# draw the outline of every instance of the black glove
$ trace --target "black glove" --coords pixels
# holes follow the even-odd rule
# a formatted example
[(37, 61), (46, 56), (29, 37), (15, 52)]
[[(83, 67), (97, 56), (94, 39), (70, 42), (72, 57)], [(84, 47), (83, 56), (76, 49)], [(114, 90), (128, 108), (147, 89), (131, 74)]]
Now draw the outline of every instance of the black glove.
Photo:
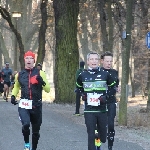
[(83, 93), (81, 94), (82, 98), (83, 101), (87, 101), (87, 93)]
[(36, 79), (40, 85), (41, 83), (43, 87), (44, 86), (47, 84), (43, 81), (43, 79), (39, 74), (36, 78)]
[(2, 75), (3, 78), (7, 76), (6, 75)]
[(15, 105), (19, 103), (17, 102), (15, 96), (13, 94), (11, 97), (11, 103)]
[(78, 88), (77, 88), (73, 91), (76, 93), (81, 93), (81, 90)]
[(78, 91), (77, 87), (74, 91), (76, 93)]
[(100, 100), (101, 104), (106, 104), (108, 97), (109, 99), (108, 95), (103, 95), (98, 98)]

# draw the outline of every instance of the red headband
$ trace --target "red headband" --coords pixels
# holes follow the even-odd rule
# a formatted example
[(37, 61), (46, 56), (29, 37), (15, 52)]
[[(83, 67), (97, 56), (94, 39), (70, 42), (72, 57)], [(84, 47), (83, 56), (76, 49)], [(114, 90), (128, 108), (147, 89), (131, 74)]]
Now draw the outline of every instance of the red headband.
[(24, 58), (27, 56), (32, 56), (35, 60), (35, 55), (32, 51), (28, 51), (24, 54)]

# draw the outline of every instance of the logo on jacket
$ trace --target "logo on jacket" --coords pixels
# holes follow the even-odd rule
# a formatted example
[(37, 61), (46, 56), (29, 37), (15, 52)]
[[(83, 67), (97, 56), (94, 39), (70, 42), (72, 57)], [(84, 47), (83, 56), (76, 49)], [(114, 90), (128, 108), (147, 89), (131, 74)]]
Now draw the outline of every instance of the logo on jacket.
[(99, 77), (101, 77), (101, 75), (96, 76)]
[(102, 76), (101, 75), (97, 75), (97, 78), (94, 80), (103, 80), (99, 78)]

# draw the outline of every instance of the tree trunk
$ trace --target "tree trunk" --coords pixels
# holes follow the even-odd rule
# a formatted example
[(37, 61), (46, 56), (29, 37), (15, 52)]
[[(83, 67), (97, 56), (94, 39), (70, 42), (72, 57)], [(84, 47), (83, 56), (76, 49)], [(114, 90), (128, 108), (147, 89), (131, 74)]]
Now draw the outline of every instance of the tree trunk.
[(0, 69), (2, 69), (2, 54), (1, 43), (0, 44)]
[(24, 46), (22, 42), (22, 39), (20, 34), (17, 30), (12, 23), (11, 17), (8, 11), (4, 8), (0, 6), (0, 12), (2, 16), (5, 20), (7, 20), (8, 23), (11, 29), (14, 33), (16, 36), (20, 51), (19, 62), (20, 60), (21, 69), (24, 69)]
[(1, 32), (0, 33), (0, 48), (4, 57), (4, 63), (9, 62), (11, 67), (12, 67), (12, 62), (10, 57), (9, 56), (5, 43)]
[(147, 89), (148, 98), (147, 105), (147, 112), (150, 113), (150, 51), (149, 53), (148, 56), (149, 54), (148, 63), (148, 76)]
[(48, 0), (42, 0), (40, 10), (41, 8), (42, 21), (39, 32), (39, 45), (38, 52), (37, 63), (39, 63), (43, 64), (43, 63), (45, 56), (45, 51), (46, 53), (45, 47), (45, 43), (46, 43), (45, 39), (45, 35), (47, 27), (47, 5)]
[(106, 51), (108, 51), (108, 36), (106, 28), (106, 17), (105, 8), (106, 0), (98, 0), (98, 10), (100, 15), (100, 19), (101, 31), (101, 35), (102, 39), (101, 37), (102, 41), (103, 47), (103, 52)]
[[(131, 70), (132, 66), (131, 68), (129, 66), (129, 72), (130, 76), (131, 86), (132, 92), (131, 97), (135, 97), (135, 90), (134, 77), (132, 77), (132, 68)], [(132, 63), (132, 62), (131, 61), (131, 63)]]
[[(30, 20), (26, 18), (29, 16), (31, 17), (31, 13), (29, 12), (33, 9), (28, 6), (30, 2), (31, 4), (32, 2), (31, 0), (29, 3), (29, 0), (23, 0), (22, 4), (23, 8), (22, 6), (22, 10), (21, 23), (18, 19), (19, 22), (18, 23), (21, 27), (19, 31), (21, 31), (22, 41), (24, 43), (24, 47), (25, 51), (30, 50), (28, 49), (27, 48), (27, 44), (28, 46), (27, 41), (28, 40), (32, 41), (33, 40), (29, 38), (28, 39), (27, 34), (30, 30), (27, 30), (31, 28), (32, 27), (28, 25), (30, 25), (29, 21), (30, 23)], [(30, 36), (31, 38), (33, 34), (34, 36), (34, 34), (30, 32)]]
[[(81, 52), (83, 56), (83, 57), (79, 59), (82, 60), (84, 58), (86, 58), (87, 53), (91, 52), (90, 51), (89, 47), (88, 44), (89, 46), (88, 35), (88, 28), (87, 24), (88, 26), (87, 18), (85, 17), (87, 14), (88, 8), (86, 8), (86, 5), (85, 7), (83, 0), (80, 4), (80, 7), (79, 11), (80, 9), (79, 15), (80, 13), (79, 21), (78, 34), (79, 40), (81, 44), (80, 46), (79, 44), (80, 50), (81, 48)], [(81, 23), (81, 28), (80, 26)]]
[(114, 27), (112, 17), (112, 7), (111, 9), (112, 1), (110, 0), (108, 0), (107, 4), (107, 8), (108, 20), (108, 29), (109, 27), (108, 34), (108, 51), (112, 52), (113, 54), (113, 40), (114, 42), (113, 33)]
[(79, 0), (54, 0), (53, 3), (54, 10), (55, 14), (55, 29), (56, 37), (55, 62), (54, 84), (55, 86), (55, 101), (58, 103), (71, 103), (75, 101), (75, 96), (74, 92), (75, 84), (75, 73), (78, 67), (79, 61), (79, 54), (77, 42), (77, 21), (79, 9)]
[[(148, 28), (149, 18), (150, 20), (149, 15), (150, 17), (149, 12), (149, 10), (148, 12), (150, 5), (149, 1), (146, 6), (145, 4), (144, 6), (144, 2), (145, 1), (141, 0), (141, 6), (142, 14), (142, 18), (145, 18), (141, 20), (143, 21), (142, 22), (141, 25), (142, 23), (141, 30), (144, 31), (144, 35), (148, 34), (147, 33), (147, 30), (149, 27)], [(147, 82), (146, 89), (143, 90), (146, 91), (147, 91), (148, 98), (147, 103), (147, 112), (150, 113), (150, 52), (148, 52), (148, 73)], [(146, 93), (143, 94), (146, 96)]]
[(129, 59), (130, 55), (131, 41), (131, 36), (132, 22), (133, 24), (132, 18), (133, 20), (132, 13), (133, 8), (132, 10), (133, 2), (135, 0), (128, 0), (127, 2), (127, 6), (126, 23), (126, 29), (127, 35), (128, 33), (126, 40), (125, 38), (125, 43), (124, 47), (125, 46), (122, 52), (122, 71), (121, 88), (121, 96), (119, 108), (119, 124), (122, 125), (127, 125), (127, 100), (126, 93), (127, 95), (126, 86), (128, 85), (129, 75)]
[[(88, 38), (90, 38), (88, 42), (91, 46), (90, 48), (91, 50), (96, 52), (101, 53), (101, 49), (98, 44), (100, 43), (99, 40), (100, 42), (99, 38), (100, 40), (99, 34), (100, 32), (99, 27), (98, 23), (99, 25), (99, 20), (97, 14), (98, 16), (97, 7), (97, 1), (94, 1), (90, 2), (89, 0), (89, 5), (90, 6), (86, 7), (86, 12), (88, 12), (87, 17), (87, 25), (89, 21), (89, 23), (90, 23), (88, 27), (88, 28), (91, 27), (91, 30), (88, 30)], [(85, 18), (85, 16), (87, 15), (83, 14), (83, 18)]]
[[(10, 12), (19, 12), (21, 13), (21, 17), (17, 18), (19, 17), (14, 17), (10, 16), (12, 17), (11, 20), (12, 18), (12, 23), (14, 26), (14, 27), (19, 34), (21, 33), (21, 30), (20, 29), (24, 26), (26, 26), (22, 20), (23, 19), (24, 11), (22, 11), (26, 6), (27, 8), (27, 5), (23, 5), (23, 8), (22, 5), (23, 1), (26, 1), (24, 0), (15, 0), (8, 2), (11, 3), (7, 5), (9, 6), (10, 4)], [(16, 70), (20, 70), (21, 64), (19, 62), (19, 58), (21, 62), (21, 63), (25, 64), (23, 63), (25, 62), (22, 62), (24, 60), (20, 59), (21, 56), (21, 58), (24, 57), (19, 55), (24, 55), (20, 53), (20, 49), (18, 47), (18, 42), (15, 32), (13, 36), (14, 40), (13, 47), (13, 51), (14, 59), (13, 57), (14, 62), (13, 67), (14, 71)], [(24, 33), (26, 33), (25, 29), (23, 29)], [(23, 34), (22, 33), (21, 38), (22, 38), (22, 35), (24, 36), (26, 34)], [(23, 40), (23, 38), (22, 41), (22, 43), (26, 43)], [(22, 68), (23, 70), (24, 66), (23, 64)], [(29, 0), (25, 0), (27, 1)], [(26, 12), (27, 14), (27, 11)]]

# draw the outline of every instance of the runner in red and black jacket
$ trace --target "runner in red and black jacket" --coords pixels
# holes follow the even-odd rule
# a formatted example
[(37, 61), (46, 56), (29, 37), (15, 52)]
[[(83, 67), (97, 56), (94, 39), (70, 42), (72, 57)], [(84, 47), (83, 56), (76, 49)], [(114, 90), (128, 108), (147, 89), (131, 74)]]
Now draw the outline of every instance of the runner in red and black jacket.
[(13, 90), (12, 89), (11, 103), (15, 105), (17, 104), (16, 97), (19, 91), (20, 90), (21, 90), (21, 94), (18, 111), (19, 112), (19, 116), (22, 123), (22, 131), (24, 138), (25, 143), (24, 148), (24, 150), (29, 149), (30, 149), (29, 139), (30, 131), (30, 121), (32, 125), (32, 150), (36, 150), (37, 148), (38, 141), (40, 136), (39, 132), (42, 121), (42, 90), (44, 90), (48, 93), (50, 90), (50, 85), (47, 80), (45, 72), (34, 67), (35, 58), (35, 54), (30, 51), (29, 51), (24, 54), (25, 65), (25, 69), (15, 75), (15, 82)]

